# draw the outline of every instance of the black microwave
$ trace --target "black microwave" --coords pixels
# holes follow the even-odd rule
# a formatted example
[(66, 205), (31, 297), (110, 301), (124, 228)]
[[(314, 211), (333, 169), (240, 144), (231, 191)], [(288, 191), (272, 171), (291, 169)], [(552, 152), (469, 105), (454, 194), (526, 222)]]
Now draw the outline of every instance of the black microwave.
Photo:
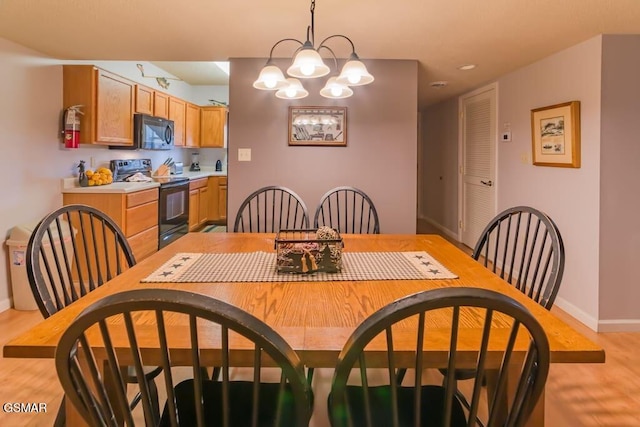
[(136, 113), (133, 117), (134, 127), (133, 146), (108, 146), (112, 149), (131, 149), (135, 150), (139, 149), (152, 150), (169, 150), (174, 148), (174, 121), (159, 117), (151, 116), (146, 114)]

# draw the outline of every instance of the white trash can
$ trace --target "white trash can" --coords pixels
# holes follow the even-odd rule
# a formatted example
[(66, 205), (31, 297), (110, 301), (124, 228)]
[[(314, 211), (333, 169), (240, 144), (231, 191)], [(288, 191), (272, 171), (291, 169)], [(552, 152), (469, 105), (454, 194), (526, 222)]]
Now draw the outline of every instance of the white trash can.
[[(8, 247), (13, 298), (13, 305), (16, 310), (38, 310), (28, 279), (26, 267), (26, 258), (27, 246), (30, 238), (38, 223), (36, 222), (31, 224), (25, 224), (14, 227), (5, 243)], [(66, 221), (62, 221), (61, 225), (64, 242), (68, 257), (73, 258), (73, 246), (71, 240), (71, 228)], [(61, 251), (60, 238), (54, 226), (51, 231), (55, 231), (52, 236), (57, 251)], [(51, 246), (48, 241), (48, 237), (45, 235), (43, 244), (48, 257), (52, 256), (51, 251)], [(73, 235), (75, 236), (77, 230), (73, 229)]]

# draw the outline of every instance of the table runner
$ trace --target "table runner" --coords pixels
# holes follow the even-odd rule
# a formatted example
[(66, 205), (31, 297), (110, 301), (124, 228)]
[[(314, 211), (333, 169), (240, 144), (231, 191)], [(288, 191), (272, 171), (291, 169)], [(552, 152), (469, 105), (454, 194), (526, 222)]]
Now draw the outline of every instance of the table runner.
[(318, 272), (309, 274), (278, 273), (274, 264), (276, 260), (275, 253), (259, 251), (243, 253), (178, 253), (154, 272), (141, 281), (148, 283), (169, 282), (186, 283), (209, 282), (271, 282), (389, 280), (453, 279), (458, 277), (425, 252), (346, 252), (342, 254), (343, 266), (342, 271), (335, 273)]

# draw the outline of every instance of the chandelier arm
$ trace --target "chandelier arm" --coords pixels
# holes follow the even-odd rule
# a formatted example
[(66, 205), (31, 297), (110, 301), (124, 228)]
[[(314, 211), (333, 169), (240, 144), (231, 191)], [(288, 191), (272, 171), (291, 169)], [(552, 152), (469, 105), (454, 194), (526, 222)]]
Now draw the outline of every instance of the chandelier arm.
[[(275, 43), (271, 49), (268, 61), (269, 63), (272, 59), (274, 50), (280, 43), (287, 41), (293, 41), (301, 45), (301, 47), (304, 43), (296, 39), (290, 38), (284, 38)], [(297, 51), (301, 48), (299, 48), (295, 50)]]
[(320, 45), (317, 50), (319, 53), (320, 49), (325, 49), (329, 51), (330, 52), (333, 59), (336, 71), (338, 71), (338, 67), (337, 58), (335, 54), (332, 49), (327, 46), (321, 45)]
[(355, 52), (355, 48), (354, 44), (350, 38), (344, 35), (340, 34), (336, 34), (327, 37), (321, 42), (318, 48), (318, 50), (322, 47), (326, 47), (324, 43), (333, 38), (340, 37), (345, 39), (350, 43), (352, 50), (352, 57), (354, 54), (357, 58), (357, 56)]

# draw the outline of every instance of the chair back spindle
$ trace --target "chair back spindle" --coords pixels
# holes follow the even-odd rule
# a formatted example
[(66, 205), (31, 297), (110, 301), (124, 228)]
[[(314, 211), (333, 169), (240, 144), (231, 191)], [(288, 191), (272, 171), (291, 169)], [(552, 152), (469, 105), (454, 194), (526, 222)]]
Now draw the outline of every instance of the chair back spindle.
[(286, 187), (276, 186), (268, 186), (257, 190), (247, 197), (240, 206), (234, 224), (234, 232), (275, 233), (282, 229), (296, 229), (309, 228), (309, 218), (306, 206), (300, 197), (294, 192)]
[(372, 201), (368, 195), (361, 190), (353, 187), (344, 186), (334, 188), (323, 195), (317, 208), (314, 217), (314, 227), (328, 226), (337, 230), (342, 233), (367, 234), (380, 234), (380, 226), (377, 211)]

